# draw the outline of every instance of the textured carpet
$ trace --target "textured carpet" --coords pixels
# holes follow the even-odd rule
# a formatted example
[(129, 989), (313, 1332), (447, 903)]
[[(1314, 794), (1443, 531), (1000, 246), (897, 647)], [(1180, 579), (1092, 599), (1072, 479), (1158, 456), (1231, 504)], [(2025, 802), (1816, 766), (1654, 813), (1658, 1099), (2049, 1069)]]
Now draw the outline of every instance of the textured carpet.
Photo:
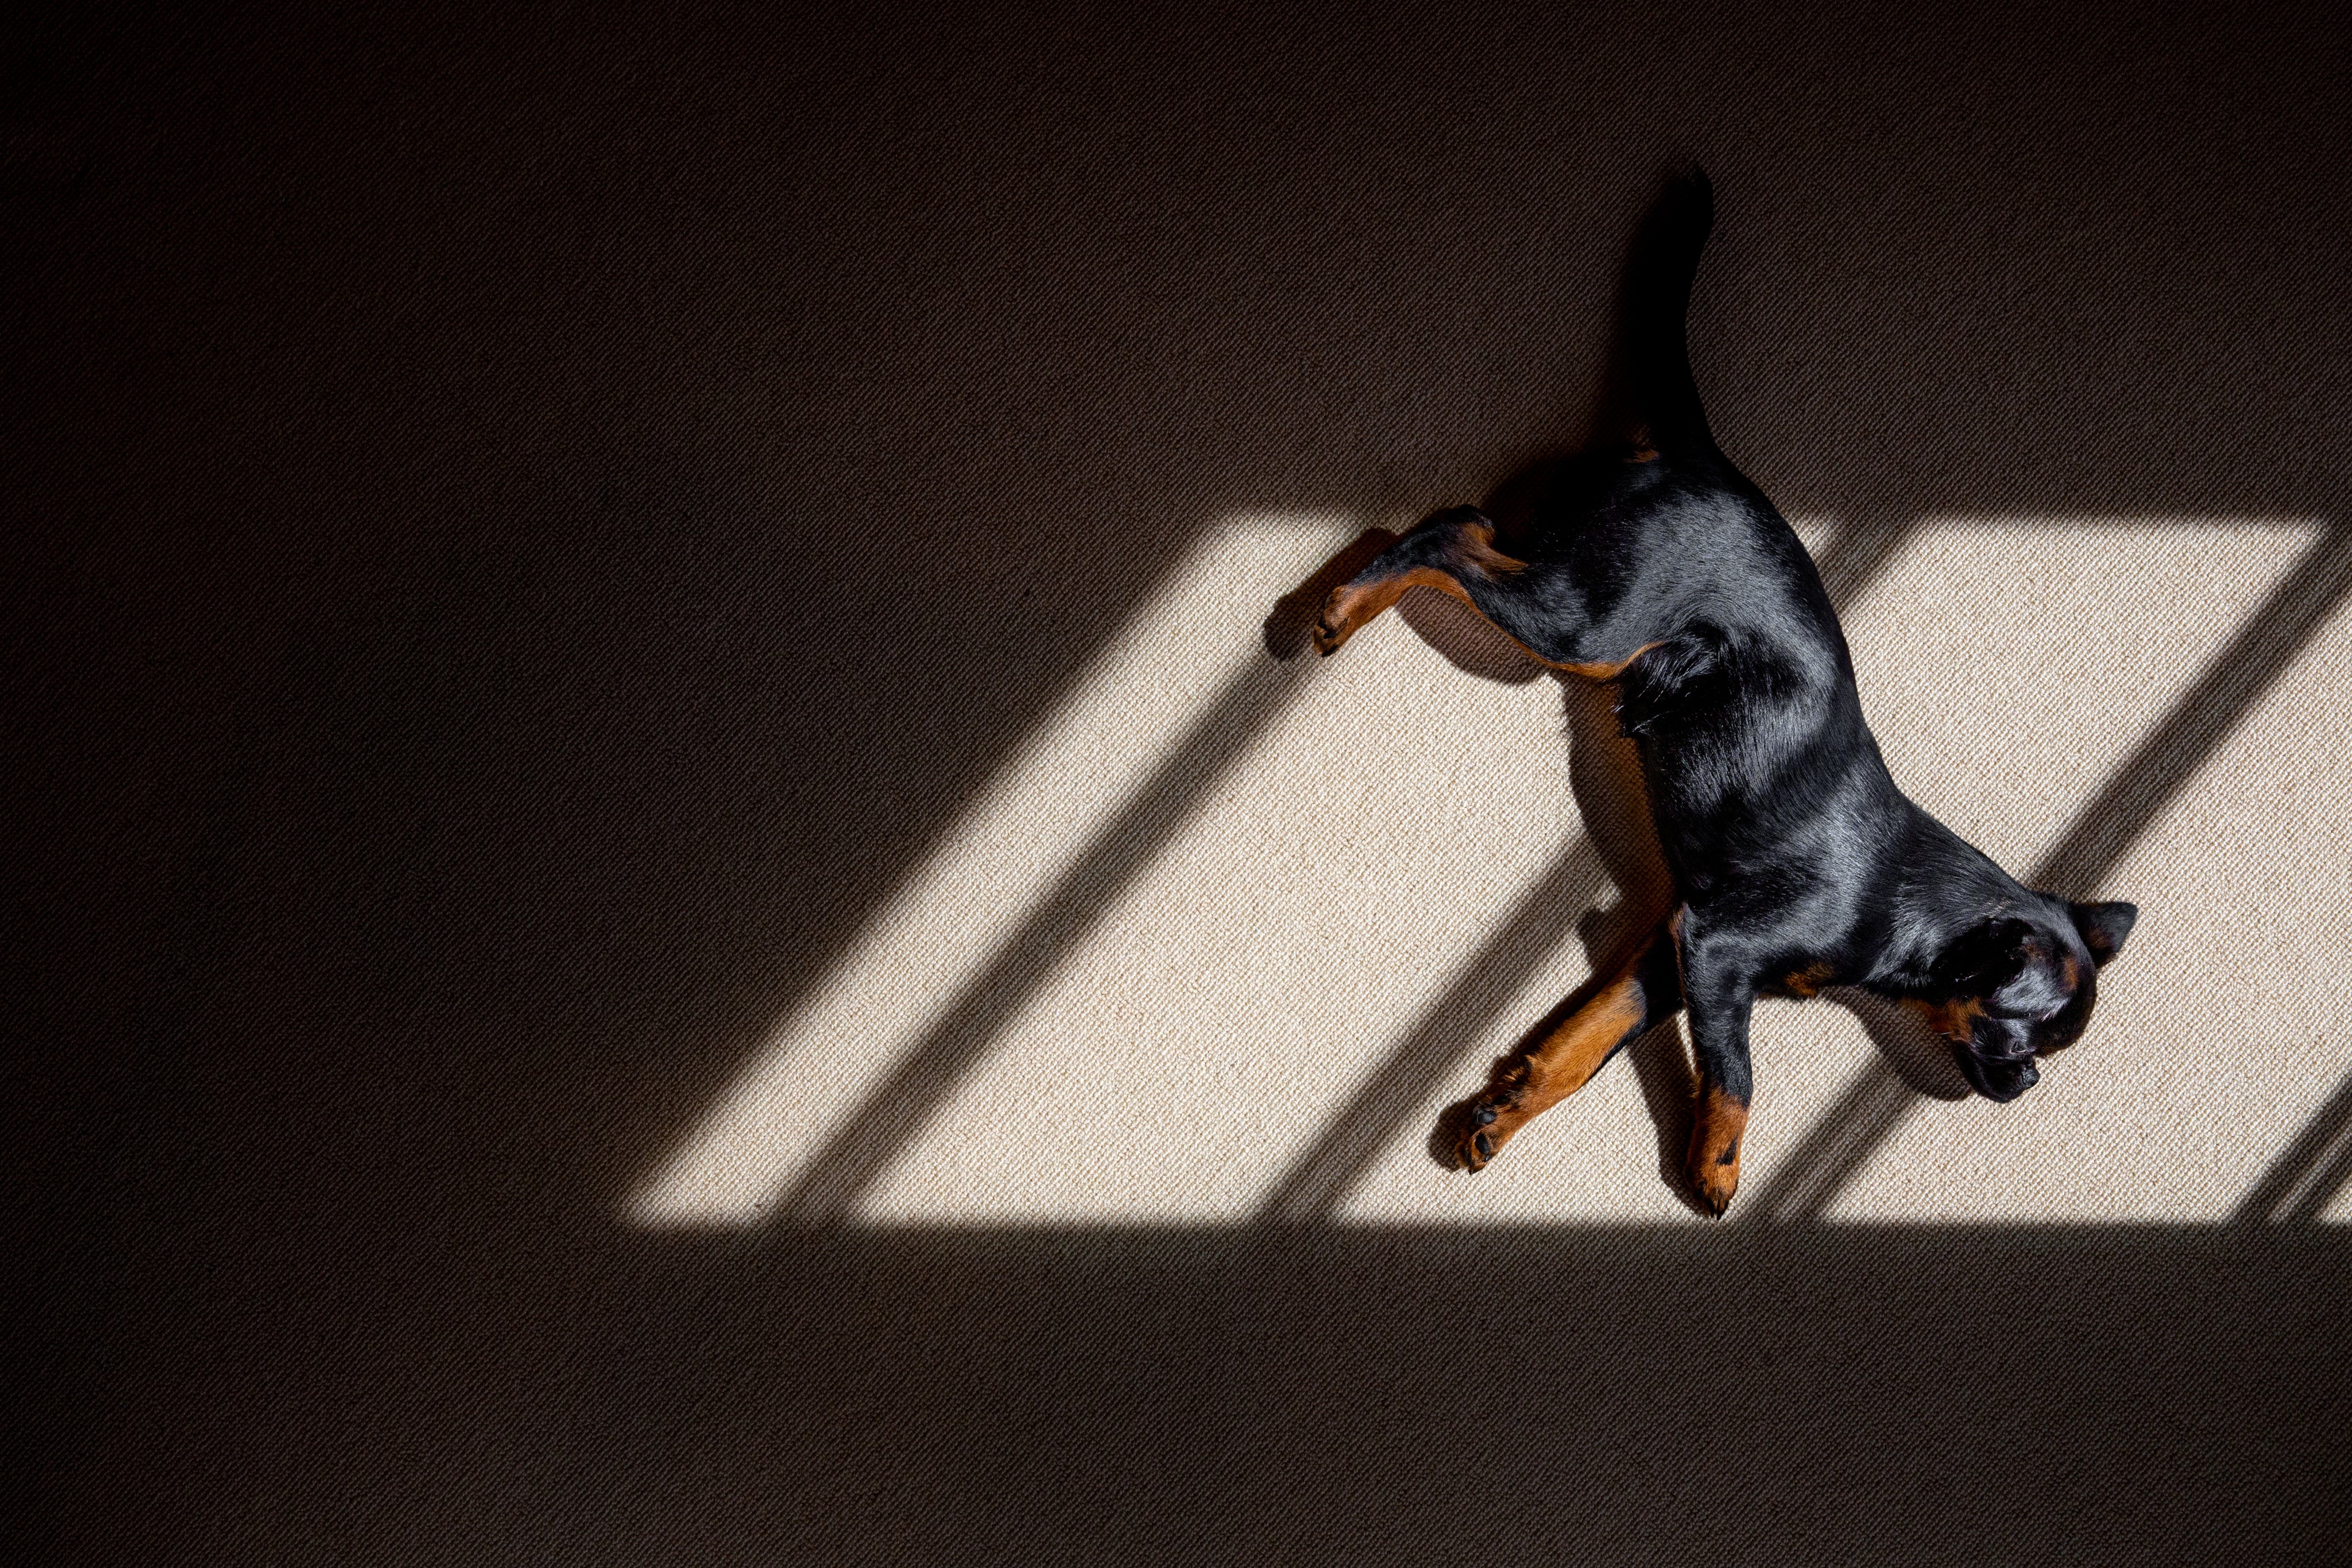
[[(752, 9), (64, 16), (14, 28), (0, 69), (7, 465), (8, 1299), (22, 1530), (52, 1563), (2325, 1563), (2346, 1552), (2352, 1283), (2352, 706), (2347, 28), (2318, 11), (1981, 9), (1932, 22), (1805, 6), (1683, 9), (798, 14)], [(2144, 909), (2084, 1040), (2004, 1108), (1864, 998), (1760, 1007), (1746, 1185), (1725, 1222), (1695, 1216), (1670, 1172), (1687, 1117), (1682, 1040), (1654, 1033), (1474, 1178), (1432, 1161), (1433, 1119), (1591, 972), (1657, 872), (1601, 696), (1530, 668), (1446, 601), (1414, 597), (1328, 662), (1299, 653), (1299, 591), (1363, 534), (1494, 493), (1589, 428), (1625, 246), (1661, 167), (1689, 155), (1715, 177), (1719, 223), (1694, 299), (1693, 353), (1717, 431), (1815, 549), (1897, 779), (2019, 875)]]

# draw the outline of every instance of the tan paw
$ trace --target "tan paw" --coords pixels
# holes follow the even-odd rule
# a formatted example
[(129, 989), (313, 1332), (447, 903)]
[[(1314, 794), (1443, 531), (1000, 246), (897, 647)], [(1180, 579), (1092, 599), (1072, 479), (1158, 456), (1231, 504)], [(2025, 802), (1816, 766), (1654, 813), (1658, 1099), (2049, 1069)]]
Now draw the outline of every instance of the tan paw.
[(1328, 594), (1310, 633), (1311, 640), (1319, 655), (1327, 656), (1338, 650), (1360, 625), (1360, 614), (1361, 593), (1344, 585)]
[(1696, 1198), (1709, 1215), (1719, 1218), (1725, 1213), (1738, 1186), (1740, 1145), (1736, 1138), (1718, 1149), (1702, 1148), (1695, 1139), (1687, 1167)]
[(1719, 1218), (1727, 1209), (1738, 1185), (1741, 1153), (1749, 1113), (1747, 1103), (1727, 1094), (1718, 1086), (1708, 1082), (1701, 1092), (1685, 1162), (1695, 1197), (1706, 1212)]
[(1459, 1107), (1453, 1115), (1453, 1151), (1455, 1168), (1475, 1172), (1486, 1167), (1527, 1119), (1514, 1105), (1515, 1097), (1507, 1092), (1491, 1091)]

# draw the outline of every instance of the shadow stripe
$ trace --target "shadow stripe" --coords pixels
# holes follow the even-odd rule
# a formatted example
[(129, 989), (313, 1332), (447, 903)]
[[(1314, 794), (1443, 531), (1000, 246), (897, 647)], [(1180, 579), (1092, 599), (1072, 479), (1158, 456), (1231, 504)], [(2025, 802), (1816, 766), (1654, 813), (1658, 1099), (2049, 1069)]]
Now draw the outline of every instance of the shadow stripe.
[(2339, 1127), (2336, 1152), (2283, 1217), (2287, 1221), (2299, 1224), (2314, 1224), (2352, 1175), (2352, 1135), (2347, 1135), (2346, 1129)]
[(2352, 587), (2352, 528), (2331, 526), (2306, 551), (2210, 664), (2204, 677), (2179, 699), (2131, 759), (2114, 772), (2098, 796), (2078, 812), (2073, 828), (2035, 873), (2034, 885), (2062, 884), (2073, 896), (2084, 896), (2106, 875), (2208, 758), (2222, 745), (2289, 664), (2329, 621)]
[[(2347, 1073), (2326, 1102), (2308, 1119), (2294, 1139), (2278, 1155), (2232, 1213), (2231, 1223), (2247, 1225), (2315, 1218), (2352, 1172), (2352, 1073)], [(2314, 1170), (2322, 1172), (2316, 1183), (2311, 1180)]]
[(916, 1138), (1055, 971), (1064, 952), (1086, 939), (1123, 892), (1201, 812), (1220, 781), (1307, 688), (1313, 661), (1281, 663), (1255, 658), (1234, 677), (1151, 778), (1087, 847), (1015, 933), (885, 1082), (876, 1089), (812, 1160), (776, 1211), (779, 1222), (797, 1228), (837, 1223)]
[(1810, 1129), (1797, 1151), (1776, 1167), (1773, 1176), (1735, 1218), (1744, 1223), (1767, 1224), (1819, 1220), (1907, 1110), (1910, 1090), (1883, 1060), (1874, 1057)]
[(1436, 1085), (1457, 1065), (1465, 1045), (1484, 1032), (1528, 978), (1566, 940), (1576, 916), (1600, 895), (1608, 879), (1591, 841), (1579, 838), (1526, 895), (1481, 949), (1460, 967), (1453, 984), (1370, 1073), (1346, 1108), (1331, 1120), (1322, 1138), (1274, 1186), (1256, 1217), (1261, 1223), (1311, 1224), (1328, 1220)]

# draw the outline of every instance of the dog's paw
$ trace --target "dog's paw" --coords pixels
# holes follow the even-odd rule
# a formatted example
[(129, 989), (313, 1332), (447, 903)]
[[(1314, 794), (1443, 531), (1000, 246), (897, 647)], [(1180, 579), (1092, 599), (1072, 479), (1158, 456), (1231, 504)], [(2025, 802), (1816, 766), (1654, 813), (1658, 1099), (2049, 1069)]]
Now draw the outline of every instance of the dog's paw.
[(1717, 1175), (1711, 1171), (1692, 1172), (1694, 1192), (1700, 1206), (1710, 1218), (1721, 1218), (1727, 1211), (1738, 1187), (1738, 1173), (1736, 1168), (1727, 1175)]
[(1460, 1106), (1454, 1113), (1451, 1130), (1454, 1168), (1471, 1172), (1482, 1170), (1497, 1155), (1522, 1121), (1507, 1097), (1488, 1093)]
[(1708, 1082), (1701, 1092), (1688, 1146), (1685, 1164), (1695, 1201), (1706, 1213), (1717, 1218), (1725, 1213), (1738, 1186), (1741, 1155), (1748, 1116), (1748, 1102), (1726, 1092), (1720, 1086)]
[(1327, 595), (1310, 632), (1311, 642), (1320, 655), (1328, 656), (1345, 643), (1360, 623), (1360, 594), (1343, 584)]
[(1720, 1218), (1727, 1210), (1738, 1186), (1740, 1166), (1740, 1141), (1736, 1134), (1727, 1142), (1705, 1137), (1706, 1128), (1693, 1142), (1686, 1166), (1695, 1199), (1709, 1217)]
[(1350, 582), (1334, 589), (1325, 599), (1309, 635), (1319, 654), (1327, 656), (1343, 645), (1352, 635), (1376, 616), (1393, 596), (1393, 591), (1385, 596), (1376, 588)]

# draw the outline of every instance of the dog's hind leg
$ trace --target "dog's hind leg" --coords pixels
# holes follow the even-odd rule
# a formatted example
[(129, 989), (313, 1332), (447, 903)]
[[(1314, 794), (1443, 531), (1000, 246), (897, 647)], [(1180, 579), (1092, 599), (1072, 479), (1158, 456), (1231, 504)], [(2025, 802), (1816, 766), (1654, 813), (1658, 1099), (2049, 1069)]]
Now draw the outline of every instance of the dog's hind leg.
[(1580, 1089), (1618, 1050), (1674, 1014), (1683, 1005), (1674, 941), (1663, 924), (1652, 932), (1640, 950), (1610, 976), (1591, 996), (1531, 1048), (1508, 1061), (1488, 1089), (1459, 1109), (1454, 1122), (1454, 1145), (1456, 1165), (1472, 1171), (1481, 1169), (1528, 1120)]
[[(1410, 587), (1426, 586), (1478, 608), (1466, 577), (1482, 578), (1516, 571), (1525, 566), (1493, 549), (1491, 525), (1473, 508), (1464, 507), (1434, 517), (1389, 548), (1353, 578), (1328, 593), (1312, 633), (1317, 651), (1328, 656), (1378, 615), (1393, 606)], [(1490, 564), (1480, 564), (1473, 555), (1483, 554)]]
[(1630, 660), (1586, 663), (1572, 656), (1583, 617), (1570, 599), (1544, 592), (1560, 569), (1517, 560), (1496, 547), (1492, 522), (1475, 507), (1463, 507), (1435, 516), (1380, 555), (1363, 571), (1328, 595), (1312, 636), (1318, 652), (1328, 655), (1414, 586), (1429, 587), (1464, 602), (1511, 639), (1530, 658), (1547, 666), (1596, 678), (1613, 678)]

